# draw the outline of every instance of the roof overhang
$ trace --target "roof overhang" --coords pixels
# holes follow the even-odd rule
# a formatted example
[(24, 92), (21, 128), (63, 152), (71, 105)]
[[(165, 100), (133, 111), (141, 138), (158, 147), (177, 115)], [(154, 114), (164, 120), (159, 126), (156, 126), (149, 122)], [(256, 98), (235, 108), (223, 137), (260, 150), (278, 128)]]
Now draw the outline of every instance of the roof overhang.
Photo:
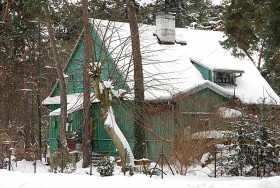
[(235, 69), (237, 70), (231, 69), (212, 69), (213, 72), (220, 72), (233, 73), (244, 73), (244, 70), (239, 70)]
[(206, 68), (209, 70), (213, 71), (214, 72), (221, 72), (236, 73), (244, 73), (244, 70), (242, 69), (238, 69), (230, 67), (226, 68), (227, 69), (221, 68), (211, 67), (202, 63), (201, 62), (196, 60), (196, 59), (190, 57), (191, 62), (197, 64)]
[(232, 95), (232, 93), (226, 90), (220, 86), (207, 80), (203, 81), (205, 82), (199, 83), (195, 86), (189, 89), (190, 90), (183, 91), (185, 92), (178, 94), (190, 95), (194, 94), (202, 90), (207, 88), (215, 92), (224, 97), (229, 99)]

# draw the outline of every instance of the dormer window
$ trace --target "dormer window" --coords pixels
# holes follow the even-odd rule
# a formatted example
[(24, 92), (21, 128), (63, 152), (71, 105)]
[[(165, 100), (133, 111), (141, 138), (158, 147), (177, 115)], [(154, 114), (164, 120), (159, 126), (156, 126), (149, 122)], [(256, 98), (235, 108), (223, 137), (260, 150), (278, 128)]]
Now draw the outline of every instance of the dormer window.
[(218, 83), (223, 84), (234, 84), (234, 81), (232, 73), (226, 72), (214, 72), (214, 82), (220, 84)]
[(197, 60), (191, 59), (191, 61), (201, 73), (205, 80), (208, 80), (222, 86), (228, 86), (235, 85), (236, 87), (236, 80), (239, 76), (240, 78), (244, 72), (244, 70), (240, 69), (234, 69), (230, 67), (228, 68), (220, 68), (217, 66), (215, 67), (210, 64), (206, 65), (196, 61)]
[(244, 71), (240, 71), (236, 72), (238, 71), (232, 72), (234, 71), (216, 70), (218, 71), (213, 71), (213, 79), (214, 83), (216, 83), (220, 85), (236, 85), (236, 78), (240, 77), (241, 75), (242, 77), (242, 73), (244, 73)]

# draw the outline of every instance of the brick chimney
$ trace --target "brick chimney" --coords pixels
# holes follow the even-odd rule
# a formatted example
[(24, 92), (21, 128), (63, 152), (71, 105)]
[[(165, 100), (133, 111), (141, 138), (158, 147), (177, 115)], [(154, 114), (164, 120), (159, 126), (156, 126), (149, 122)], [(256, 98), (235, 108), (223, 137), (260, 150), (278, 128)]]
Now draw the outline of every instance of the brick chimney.
[(175, 42), (175, 14), (162, 12), (156, 14), (156, 35), (158, 39), (160, 44), (174, 44)]

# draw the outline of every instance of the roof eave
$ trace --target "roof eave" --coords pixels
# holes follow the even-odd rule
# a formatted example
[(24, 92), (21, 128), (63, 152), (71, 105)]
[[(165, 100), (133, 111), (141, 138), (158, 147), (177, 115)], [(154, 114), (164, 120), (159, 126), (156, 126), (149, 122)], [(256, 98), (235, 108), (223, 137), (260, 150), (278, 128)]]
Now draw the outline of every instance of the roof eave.
[(206, 83), (204, 83), (188, 91), (183, 93), (183, 94), (187, 95), (191, 95), (196, 93), (204, 89), (208, 88), (213, 91), (226, 98), (230, 99), (230, 98), (232, 95), (230, 93), (223, 91), (216, 87), (211, 84), (210, 85), (207, 81)]

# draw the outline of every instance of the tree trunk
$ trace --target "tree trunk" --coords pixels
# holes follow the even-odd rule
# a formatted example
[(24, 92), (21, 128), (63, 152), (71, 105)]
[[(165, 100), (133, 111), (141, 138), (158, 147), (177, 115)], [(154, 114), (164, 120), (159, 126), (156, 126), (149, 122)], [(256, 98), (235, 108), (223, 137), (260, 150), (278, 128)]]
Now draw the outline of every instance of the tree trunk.
[(110, 137), (113, 141), (118, 151), (118, 153), (120, 156), (122, 162), (131, 165), (129, 166), (134, 166), (134, 157), (130, 147), (126, 139), (119, 128), (115, 120), (114, 111), (113, 113), (113, 108), (110, 106), (106, 115), (106, 119), (104, 125), (107, 132), (110, 136)]
[(90, 41), (89, 23), (88, 4), (88, 0), (82, 0), (83, 10), (84, 37), (83, 39), (84, 49), (84, 53), (83, 74), (83, 86), (84, 90), (83, 111), (82, 136), (83, 154), (83, 163), (82, 165), (84, 168), (89, 166), (90, 165), (91, 145), (90, 135), (92, 134), (89, 129), (89, 123), (90, 115), (89, 117), (90, 105), (90, 81), (89, 77), (88, 70), (90, 64), (90, 60), (92, 56), (91, 49), (92, 49)]
[[(38, 81), (36, 94), (37, 106), (37, 112), (38, 118), (37, 116), (38, 124), (38, 143), (39, 147), (38, 154), (38, 159), (41, 160), (42, 158), (42, 123), (42, 112), (41, 105), (42, 101), (41, 97), (42, 85), (42, 68), (40, 65), (39, 70), (39, 77)], [(41, 62), (40, 56), (41, 54), (41, 33), (40, 24), (39, 22), (38, 39), (38, 43), (39, 41), (38, 48), (39, 56), (38, 61)]]
[(11, 0), (8, 0), (6, 5), (5, 12), (3, 18), (3, 23), (5, 24), (5, 28), (8, 24), (9, 11), (10, 3), (11, 5)]
[(60, 122), (59, 137), (59, 141), (62, 142), (57, 144), (61, 144), (60, 145), (63, 152), (65, 148), (68, 148), (66, 138), (66, 131), (67, 111), (67, 102), (66, 89), (66, 85), (64, 79), (63, 73), (63, 69), (59, 60), (59, 57), (57, 53), (57, 49), (55, 43), (54, 32), (51, 24), (50, 15), (48, 7), (48, 5), (47, 3), (44, 7), (45, 15), (46, 13), (47, 29), (48, 31), (50, 44), (54, 62), (55, 62), (58, 78), (60, 89), (60, 99), (61, 109)]
[(143, 112), (144, 104), (144, 87), (143, 74), (142, 61), (140, 49), (139, 33), (138, 24), (135, 12), (134, 5), (134, 1), (130, 0), (126, 0), (127, 12), (130, 28), (131, 34), (132, 48), (132, 52), (134, 68), (134, 80), (135, 84), (134, 89), (135, 94), (134, 105), (134, 135), (135, 139), (134, 148), (134, 154), (136, 159), (141, 159), (144, 157), (145, 153), (145, 141), (144, 116), (144, 110)]
[(124, 162), (124, 161), (128, 164), (132, 166), (134, 166), (134, 157), (130, 147), (126, 139), (116, 123), (112, 107), (111, 108), (110, 92), (111, 88), (104, 88), (101, 92), (99, 85), (103, 84), (101, 78), (101, 68), (98, 66), (94, 67), (93, 68), (94, 76), (91, 77), (91, 82), (95, 93), (95, 97), (100, 101), (101, 107), (101, 116), (104, 117), (105, 121), (104, 125), (105, 129), (108, 133), (114, 144), (120, 157), (122, 162)]

